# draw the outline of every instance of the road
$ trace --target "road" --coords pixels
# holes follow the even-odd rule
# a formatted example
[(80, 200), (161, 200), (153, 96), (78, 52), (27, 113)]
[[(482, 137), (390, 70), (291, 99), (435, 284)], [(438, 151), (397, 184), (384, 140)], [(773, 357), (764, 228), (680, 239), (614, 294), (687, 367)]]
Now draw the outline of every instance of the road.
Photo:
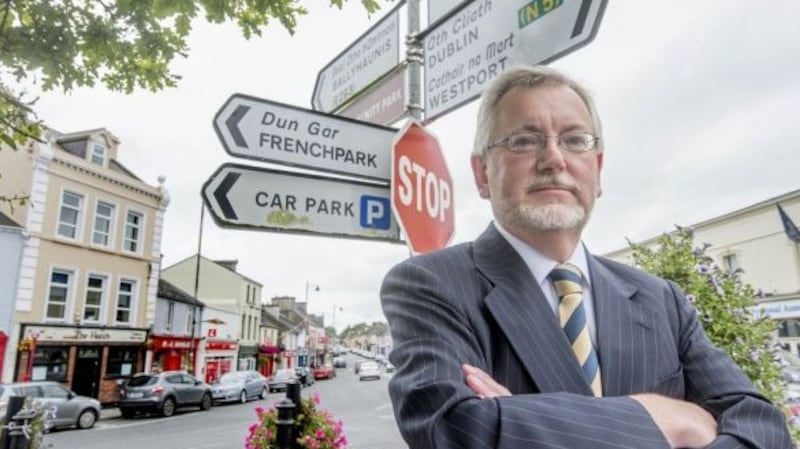
[[(145, 417), (127, 420), (116, 417), (99, 421), (93, 429), (59, 431), (46, 435), (45, 442), (52, 445), (53, 449), (105, 449), (117, 447), (121, 449), (135, 448), (158, 449), (230, 449), (243, 448), (248, 428), (257, 419), (254, 410), (256, 406), (266, 407), (283, 398), (283, 393), (273, 393), (265, 400), (252, 401), (245, 404), (218, 405), (203, 413), (194, 408), (179, 411), (175, 416), (168, 418)], [(407, 449), (395, 424), (387, 389), (388, 374), (384, 374), (380, 381), (360, 381), (353, 371), (352, 355), (347, 368), (340, 368), (335, 379), (318, 381), (313, 385), (303, 390), (303, 397), (309, 397), (317, 392), (321, 398), (319, 408), (328, 410), (335, 416), (343, 421), (345, 434), (349, 442), (348, 449)]]

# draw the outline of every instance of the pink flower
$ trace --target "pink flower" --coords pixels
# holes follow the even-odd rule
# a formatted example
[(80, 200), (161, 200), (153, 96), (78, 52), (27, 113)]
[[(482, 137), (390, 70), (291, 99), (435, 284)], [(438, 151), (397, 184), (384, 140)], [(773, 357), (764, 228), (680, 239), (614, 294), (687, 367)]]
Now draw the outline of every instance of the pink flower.
[(313, 398), (314, 403), (318, 405), (320, 402), (320, 397), (318, 393), (314, 393)]

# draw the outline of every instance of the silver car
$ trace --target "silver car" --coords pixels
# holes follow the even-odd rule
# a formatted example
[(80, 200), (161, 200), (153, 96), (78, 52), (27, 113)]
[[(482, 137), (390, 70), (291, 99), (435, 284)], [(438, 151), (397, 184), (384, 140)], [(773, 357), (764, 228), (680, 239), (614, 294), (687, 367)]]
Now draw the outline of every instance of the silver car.
[(294, 369), (288, 368), (290, 369), (279, 369), (272, 377), (268, 383), (268, 387), (270, 392), (277, 391), (282, 391), (287, 390), (289, 384), (298, 382), (298, 379), (295, 373)]
[(76, 427), (80, 429), (92, 428), (100, 415), (101, 405), (96, 399), (78, 395), (57, 382), (45, 381), (36, 381), (34, 382), (24, 382), (5, 384), (0, 384), (0, 419), (5, 418), (8, 401), (11, 396), (19, 396), (32, 397), (36, 403), (48, 408), (53, 406), (55, 413), (55, 418), (50, 422), (51, 428), (61, 428)]
[(212, 396), (214, 401), (219, 402), (226, 402), (237, 401), (241, 403), (246, 403), (248, 399), (255, 398), (266, 399), (268, 391), (267, 379), (259, 373), (255, 371), (236, 371), (224, 374), (216, 381), (212, 385)]
[(197, 406), (204, 411), (210, 409), (212, 402), (212, 393), (209, 385), (191, 376), (185, 371), (166, 371), (159, 374), (137, 374), (130, 379), (120, 387), (117, 405), (123, 418), (132, 418), (136, 412), (156, 412), (165, 417), (172, 416), (177, 408), (187, 406)]

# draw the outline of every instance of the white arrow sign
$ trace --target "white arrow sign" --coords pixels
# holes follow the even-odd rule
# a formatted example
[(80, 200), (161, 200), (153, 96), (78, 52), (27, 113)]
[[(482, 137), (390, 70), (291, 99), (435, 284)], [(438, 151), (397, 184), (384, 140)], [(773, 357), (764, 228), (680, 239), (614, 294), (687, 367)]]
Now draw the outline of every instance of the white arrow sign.
[(214, 117), (213, 126), (225, 150), (233, 156), (368, 178), (389, 183), (391, 170), (391, 150), (395, 129), (326, 114), (240, 94), (233, 94)]
[(589, 43), (597, 33), (607, 0), (474, 0), (425, 34), (424, 38), (425, 58), (425, 120), (429, 121), (477, 97), (483, 90), (503, 69), (517, 65), (548, 63)]
[(202, 187), (202, 196), (217, 223), (222, 227), (253, 229), (400, 242), (399, 227), (392, 214), (389, 187), (356, 181), (334, 179), (311, 175), (233, 164), (223, 164)]
[(327, 65), (319, 72), (312, 98), (312, 107), (316, 110), (327, 112), (334, 111), (365, 88), (396, 67), (399, 62), (399, 7), (405, 2), (401, 2), (397, 6)]

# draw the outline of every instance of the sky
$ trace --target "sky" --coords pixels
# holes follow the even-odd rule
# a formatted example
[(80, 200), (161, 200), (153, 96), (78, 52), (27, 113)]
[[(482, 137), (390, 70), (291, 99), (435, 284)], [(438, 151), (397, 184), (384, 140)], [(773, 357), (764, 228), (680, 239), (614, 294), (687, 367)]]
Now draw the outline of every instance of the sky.
[[(748, 1), (742, 0), (672, 1), (610, 0), (595, 40), (552, 64), (586, 84), (594, 93), (604, 126), (603, 194), (583, 235), (588, 248), (597, 255), (625, 247), (626, 239), (643, 240), (672, 229), (675, 224), (690, 225), (799, 188), (800, 112), (800, 4), (796, 0)], [(213, 117), (232, 93), (240, 93), (309, 109), (317, 73), (395, 5), (384, 1), (384, 8), (370, 18), (358, 0), (350, 0), (341, 11), (320, 0), (301, 1), (309, 10), (292, 37), (277, 22), (270, 25), (262, 37), (245, 40), (235, 26), (196, 23), (189, 41), (189, 57), (175, 61), (172, 68), (183, 77), (177, 88), (155, 93), (116, 94), (100, 87), (42, 94), (36, 108), (41, 118), (58, 131), (71, 132), (104, 127), (122, 140), (117, 159), (151, 186), (163, 174), (171, 199), (166, 215), (162, 250), (165, 268), (197, 252), (201, 210), (200, 187), (223, 162), (262, 166), (266, 164), (233, 158), (225, 152), (212, 127)], [(308, 298), (310, 312), (323, 315), (339, 329), (361, 322), (384, 321), (378, 294), (384, 273), (410, 255), (404, 244), (219, 228), (206, 213), (202, 234), (202, 255), (212, 259), (238, 259), (238, 272), (263, 284), (263, 303), (275, 296), (294, 296), (301, 302)], [(428, 129), (438, 137), (454, 183), (455, 231), (451, 245), (477, 238), (492, 219), (489, 203), (479, 198), (472, 180), (469, 158), (475, 126), (477, 100), (436, 119)]]

